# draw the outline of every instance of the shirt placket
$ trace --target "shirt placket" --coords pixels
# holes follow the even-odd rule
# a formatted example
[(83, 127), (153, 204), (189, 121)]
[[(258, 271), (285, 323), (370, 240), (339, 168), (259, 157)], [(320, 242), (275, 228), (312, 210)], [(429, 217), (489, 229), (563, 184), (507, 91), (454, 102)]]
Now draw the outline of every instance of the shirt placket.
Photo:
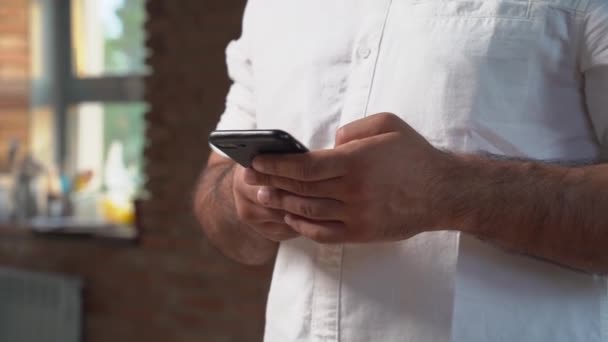
[[(367, 109), (383, 34), (390, 7), (392, 0), (377, 0), (369, 2), (366, 19), (361, 25), (361, 29), (357, 37), (353, 53), (353, 64), (349, 76), (348, 89), (345, 95), (343, 108), (340, 120), (340, 126), (364, 118), (367, 114)], [(315, 342), (327, 342), (340, 341), (341, 281), (344, 250), (344, 245), (335, 246), (319, 245), (316, 257), (315, 273), (313, 291), (311, 326), (311, 334)]]
[(343, 252), (343, 246), (319, 246), (317, 255), (312, 308), (311, 330), (314, 341), (322, 342), (339, 341), (339, 324), (340, 282)]
[(341, 126), (368, 116), (367, 109), (374, 80), (375, 72), (383, 36), (391, 5), (393, 0), (377, 1), (377, 3), (381, 3), (369, 8), (368, 13), (367, 20), (362, 23), (362, 28), (357, 36), (352, 58), (353, 62), (349, 77), (348, 88), (344, 100), (344, 105), (341, 117)]

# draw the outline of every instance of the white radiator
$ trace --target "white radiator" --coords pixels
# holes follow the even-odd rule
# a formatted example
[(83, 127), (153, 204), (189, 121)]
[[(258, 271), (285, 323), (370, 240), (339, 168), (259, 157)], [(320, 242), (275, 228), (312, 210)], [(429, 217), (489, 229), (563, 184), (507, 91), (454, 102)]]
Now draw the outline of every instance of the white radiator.
[(51, 274), (27, 272), (11, 269), (0, 268), (0, 341), (21, 342), (80, 342), (82, 333), (82, 302), (81, 298), (82, 288), (82, 282), (77, 278)]

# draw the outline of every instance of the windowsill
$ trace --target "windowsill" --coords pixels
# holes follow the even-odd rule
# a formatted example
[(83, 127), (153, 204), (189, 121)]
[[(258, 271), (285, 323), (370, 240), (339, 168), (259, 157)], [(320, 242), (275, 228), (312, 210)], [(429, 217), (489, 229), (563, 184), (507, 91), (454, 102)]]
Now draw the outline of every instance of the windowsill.
[(78, 221), (68, 218), (66, 219), (52, 219), (54, 220), (38, 219), (22, 224), (12, 223), (0, 223), (0, 239), (4, 236), (23, 237), (37, 237), (60, 238), (96, 240), (110, 240), (118, 242), (133, 243), (137, 242), (138, 236), (136, 228), (129, 226), (124, 226), (101, 222), (88, 222)]

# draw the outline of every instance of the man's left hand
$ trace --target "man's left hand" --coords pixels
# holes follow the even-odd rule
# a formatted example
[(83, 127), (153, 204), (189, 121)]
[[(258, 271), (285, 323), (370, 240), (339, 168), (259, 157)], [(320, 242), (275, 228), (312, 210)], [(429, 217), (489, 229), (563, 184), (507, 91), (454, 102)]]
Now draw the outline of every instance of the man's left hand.
[(253, 169), (246, 170), (245, 179), (248, 184), (265, 186), (258, 192), (258, 201), (267, 208), (279, 209), (288, 213), (285, 218), (286, 223), (302, 235), (320, 243), (339, 243), (352, 242), (359, 243), (404, 240), (422, 232), (438, 229), (442, 223), (438, 214), (441, 210), (442, 188), (452, 159), (449, 155), (434, 148), (420, 135), (395, 114), (381, 113), (359, 120), (342, 127), (337, 134), (335, 148), (302, 154), (276, 155), (261, 155), (253, 161)]

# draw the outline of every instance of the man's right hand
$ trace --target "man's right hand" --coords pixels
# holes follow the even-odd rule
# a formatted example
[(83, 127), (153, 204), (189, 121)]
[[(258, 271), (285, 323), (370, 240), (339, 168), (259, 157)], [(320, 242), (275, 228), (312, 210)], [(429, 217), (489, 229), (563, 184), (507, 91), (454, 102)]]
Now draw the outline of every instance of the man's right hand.
[(272, 261), (279, 248), (279, 242), (300, 236), (285, 223), (283, 213), (275, 209), (266, 209), (258, 203), (258, 195), (261, 186), (250, 185), (245, 182), (245, 175), (248, 171), (226, 158), (212, 152), (198, 184), (194, 203), (195, 213), (210, 242), (227, 256), (238, 262), (249, 265), (261, 265)]
[(238, 164), (234, 166), (232, 173), (233, 181), (233, 193), (235, 206), (238, 218), (241, 222), (250, 227), (258, 234), (267, 239), (276, 242), (292, 239), (300, 235), (284, 222), (285, 213), (283, 211), (267, 208), (259, 204), (261, 197), (268, 195), (273, 191), (278, 191), (268, 187), (252, 186), (245, 182), (246, 169)]

